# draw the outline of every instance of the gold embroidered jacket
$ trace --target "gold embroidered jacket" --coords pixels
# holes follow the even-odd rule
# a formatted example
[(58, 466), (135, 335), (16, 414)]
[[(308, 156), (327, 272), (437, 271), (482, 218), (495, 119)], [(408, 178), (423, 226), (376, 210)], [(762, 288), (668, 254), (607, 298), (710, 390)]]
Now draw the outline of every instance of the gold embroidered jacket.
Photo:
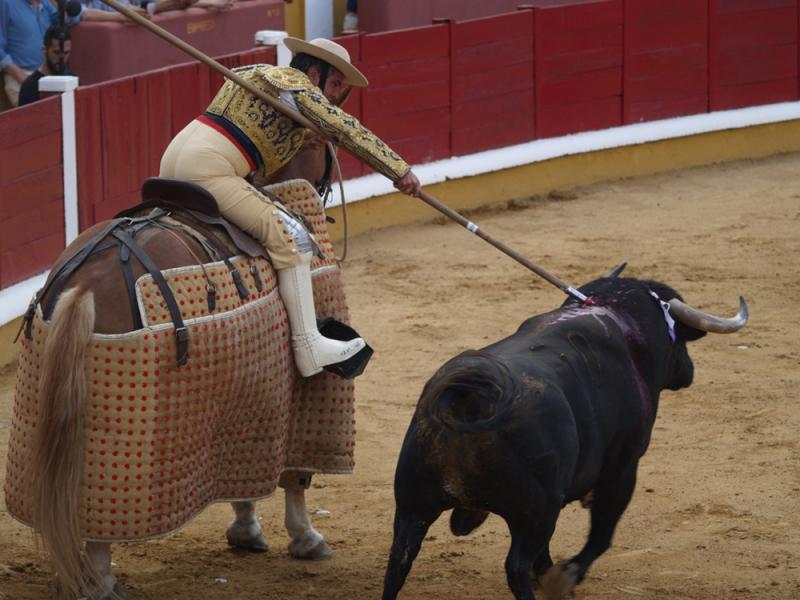
[[(355, 154), (381, 173), (394, 181), (409, 172), (409, 165), (390, 148), (356, 119), (338, 107), (331, 104), (303, 72), (289, 67), (277, 67), (263, 64), (234, 69), (237, 74), (268, 94), (280, 99), (281, 91), (291, 92), (299, 111), (336, 142)], [(206, 112), (228, 121), (241, 131), (255, 147), (260, 155), (262, 165), (259, 170), (268, 175), (285, 165), (300, 150), (304, 137), (304, 128), (236, 84), (228, 80), (220, 89)]]

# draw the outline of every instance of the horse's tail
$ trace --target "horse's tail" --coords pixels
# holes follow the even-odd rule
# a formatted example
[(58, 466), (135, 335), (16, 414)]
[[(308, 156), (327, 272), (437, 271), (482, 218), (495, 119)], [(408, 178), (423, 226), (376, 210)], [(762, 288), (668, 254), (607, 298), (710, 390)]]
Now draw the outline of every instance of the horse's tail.
[(423, 391), (419, 406), (431, 417), (454, 431), (476, 433), (496, 430), (510, 419), (513, 402), (519, 395), (518, 384), (506, 365), (490, 354), (480, 351), (466, 351), (447, 362), (430, 380)]
[(64, 292), (58, 300), (49, 325), (43, 351), (41, 376), (39, 386), (38, 425), (34, 440), (32, 463), (34, 498), (33, 511), (34, 521), (58, 579), (59, 595), (80, 597), (85, 586), (83, 576), (87, 571), (88, 564), (81, 553), (80, 492), (84, 445), (84, 414), (88, 388), (85, 370), (88, 345), (94, 329), (95, 317), (94, 299), (92, 292), (76, 287)]

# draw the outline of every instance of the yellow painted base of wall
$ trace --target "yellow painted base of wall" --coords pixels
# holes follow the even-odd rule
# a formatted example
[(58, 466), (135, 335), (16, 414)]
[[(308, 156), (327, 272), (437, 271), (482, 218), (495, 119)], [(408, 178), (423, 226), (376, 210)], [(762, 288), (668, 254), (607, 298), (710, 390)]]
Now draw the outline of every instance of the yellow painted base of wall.
[(18, 348), (18, 344), (13, 341), (19, 329), (22, 320), (21, 317), (7, 324), (0, 326), (0, 367), (4, 366), (16, 360)]
[[(471, 177), (448, 181), (425, 187), (429, 194), (454, 209), (461, 211), (494, 204), (501, 204), (513, 199), (583, 186), (596, 182), (641, 176), (722, 162), (763, 157), (786, 152), (800, 151), (800, 120), (703, 134), (563, 157)], [(351, 236), (370, 230), (434, 218), (440, 214), (420, 200), (411, 199), (398, 193), (393, 193), (348, 205)], [(341, 239), (343, 235), (341, 207), (328, 211), (337, 221), (331, 232), (333, 239)]]
[[(721, 162), (758, 158), (786, 152), (800, 151), (800, 120), (711, 133), (563, 157), (477, 176), (448, 181), (425, 188), (428, 193), (456, 210), (466, 210), (561, 189), (568, 189), (601, 181), (640, 176)], [(369, 230), (435, 218), (440, 214), (419, 200), (394, 193), (358, 202), (348, 207), (351, 237)], [(16, 357), (16, 346), (12, 342), (20, 325), (18, 320), (0, 327), (0, 367), (10, 362)], [(344, 235), (341, 207), (329, 211), (338, 222), (331, 226), (332, 238), (339, 240)]]

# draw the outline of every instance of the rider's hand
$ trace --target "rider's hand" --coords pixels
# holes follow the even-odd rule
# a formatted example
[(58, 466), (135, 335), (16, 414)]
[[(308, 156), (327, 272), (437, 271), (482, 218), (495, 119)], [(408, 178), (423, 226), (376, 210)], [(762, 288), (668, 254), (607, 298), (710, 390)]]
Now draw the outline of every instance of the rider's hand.
[(412, 196), (418, 197), (421, 192), (421, 185), (416, 175), (410, 170), (404, 176), (394, 182), (394, 187), (403, 193)]

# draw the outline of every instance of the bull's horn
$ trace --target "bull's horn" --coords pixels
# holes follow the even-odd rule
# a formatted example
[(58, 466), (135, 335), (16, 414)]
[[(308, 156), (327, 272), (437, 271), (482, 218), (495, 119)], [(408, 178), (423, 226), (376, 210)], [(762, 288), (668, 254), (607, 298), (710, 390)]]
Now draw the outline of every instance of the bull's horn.
[(730, 333), (738, 331), (747, 323), (749, 315), (748, 308), (744, 298), (740, 296), (739, 313), (733, 318), (723, 318), (706, 313), (694, 308), (675, 298), (669, 301), (670, 311), (678, 321), (699, 330), (714, 333)]
[(625, 268), (627, 266), (627, 262), (622, 262), (610, 272), (605, 276), (608, 278), (617, 278)]

